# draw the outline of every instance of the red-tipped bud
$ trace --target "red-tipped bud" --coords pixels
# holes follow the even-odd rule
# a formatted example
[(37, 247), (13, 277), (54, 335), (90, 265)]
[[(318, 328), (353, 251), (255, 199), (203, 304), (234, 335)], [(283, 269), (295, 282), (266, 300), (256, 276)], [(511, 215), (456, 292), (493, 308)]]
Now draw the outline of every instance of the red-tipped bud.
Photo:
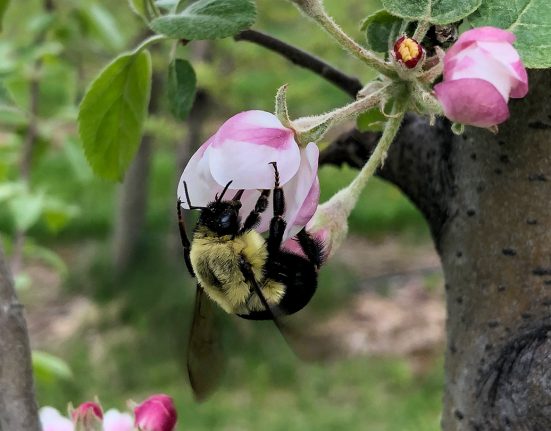
[(394, 48), (395, 59), (405, 65), (409, 69), (414, 69), (419, 62), (424, 56), (424, 50), (422, 46), (415, 40), (402, 35), (395, 43)]
[(150, 397), (134, 408), (135, 420), (135, 425), (139, 431), (174, 431), (177, 419), (177, 413), (172, 398), (164, 394), (158, 394)]
[(71, 412), (71, 417), (75, 426), (77, 430), (89, 430), (102, 429), (101, 425), (103, 420), (103, 412), (101, 407), (98, 403), (89, 401), (79, 405), (76, 409)]

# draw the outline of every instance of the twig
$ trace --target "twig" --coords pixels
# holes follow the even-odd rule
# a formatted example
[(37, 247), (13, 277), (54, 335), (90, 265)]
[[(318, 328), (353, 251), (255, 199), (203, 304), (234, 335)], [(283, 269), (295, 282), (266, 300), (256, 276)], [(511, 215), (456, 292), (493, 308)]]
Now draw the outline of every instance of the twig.
[(272, 36), (253, 30), (245, 30), (233, 37), (237, 41), (248, 41), (264, 47), (281, 55), (293, 63), (299, 66), (307, 69), (322, 77), (354, 98), (361, 89), (362, 85), (359, 79), (348, 75), (318, 58), (307, 52), (286, 43)]
[(1, 245), (0, 248), (0, 389), (0, 429), (8, 431), (41, 431), (37, 411), (37, 405), (35, 399), (30, 346), (26, 324), (23, 314), (23, 308), (17, 299), (12, 278)]

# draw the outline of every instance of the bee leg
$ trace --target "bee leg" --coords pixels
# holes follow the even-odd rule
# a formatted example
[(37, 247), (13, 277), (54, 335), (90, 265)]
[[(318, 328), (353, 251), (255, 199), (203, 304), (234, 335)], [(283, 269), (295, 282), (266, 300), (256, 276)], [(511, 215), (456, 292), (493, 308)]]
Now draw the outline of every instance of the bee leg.
[(297, 239), (302, 250), (305, 254), (309, 261), (318, 269), (319, 269), (326, 259), (324, 248), (322, 242), (314, 238), (303, 228), (296, 236)]
[(263, 190), (260, 195), (255, 205), (254, 209), (247, 217), (242, 227), (239, 232), (240, 235), (250, 230), (257, 226), (260, 221), (260, 216), (266, 209), (268, 205), (268, 199), (271, 192), (270, 190)]
[(184, 259), (188, 270), (191, 276), (195, 278), (195, 274), (191, 263), (190, 254), (191, 245), (186, 233), (185, 225), (184, 220), (182, 215), (181, 206), (182, 203), (180, 199), (178, 199), (177, 204), (177, 210), (179, 230), (181, 239), (182, 245), (184, 249)]
[(267, 245), (268, 251), (270, 255), (276, 254), (280, 249), (285, 229), (287, 224), (283, 217), (285, 209), (285, 202), (283, 189), (279, 186), (279, 173), (277, 169), (277, 162), (272, 162), (275, 172), (275, 183), (273, 197), (273, 216), (270, 223), (269, 237), (268, 238)]

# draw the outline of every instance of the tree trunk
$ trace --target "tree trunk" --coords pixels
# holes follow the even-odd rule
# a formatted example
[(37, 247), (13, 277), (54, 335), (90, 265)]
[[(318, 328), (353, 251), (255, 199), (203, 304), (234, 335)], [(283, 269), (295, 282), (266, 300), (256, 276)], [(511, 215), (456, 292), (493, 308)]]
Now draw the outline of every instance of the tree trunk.
[[(442, 426), (445, 431), (551, 431), (551, 278), (551, 103), (551, 71), (530, 71), (530, 94), (524, 99), (510, 101), (511, 116), (495, 136), (486, 130), (468, 127), (463, 136), (453, 136), (446, 121), (439, 121), (431, 128), (424, 119), (408, 114), (385, 163), (378, 175), (398, 186), (416, 204), (428, 221), (445, 273), (448, 316), (444, 406)], [(378, 135), (352, 131), (344, 134), (320, 154), (320, 163), (340, 164), (345, 163), (358, 167), (362, 166), (378, 139)]]
[(40, 425), (37, 413), (37, 405), (35, 399), (30, 347), (26, 324), (23, 314), (23, 308), (17, 298), (14, 288), (13, 280), (2, 249), (0, 245), (0, 430), (9, 431), (40, 431)]
[[(153, 140), (153, 136), (149, 133), (145, 133), (136, 156), (127, 172), (123, 183), (119, 189), (115, 224), (113, 238), (113, 253), (114, 265), (116, 272), (120, 273), (125, 271), (134, 258), (136, 247), (141, 237), (147, 211), (147, 201), (149, 177)], [(152, 90), (149, 108), (150, 116), (158, 111), (162, 91), (161, 78), (158, 73), (153, 73)]]
[(448, 198), (448, 217), (437, 240), (446, 279), (448, 320), (448, 346), (446, 354), (446, 386), (442, 424), (445, 430), (551, 430), (551, 341), (548, 336), (551, 325), (551, 106), (548, 101), (551, 96), (551, 72), (531, 73), (531, 89), (527, 99), (511, 102), (511, 117), (495, 136), (484, 130), (470, 128), (465, 135), (454, 140), (449, 160), (449, 169), (454, 179), (453, 189)]

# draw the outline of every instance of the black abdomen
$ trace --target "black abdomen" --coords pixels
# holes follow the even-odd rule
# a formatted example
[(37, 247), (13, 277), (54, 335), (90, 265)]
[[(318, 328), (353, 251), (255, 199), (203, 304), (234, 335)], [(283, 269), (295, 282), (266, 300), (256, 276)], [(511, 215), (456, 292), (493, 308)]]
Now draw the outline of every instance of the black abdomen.
[[(315, 268), (309, 261), (302, 257), (294, 254), (282, 251), (267, 261), (265, 267), (266, 278), (268, 278), (285, 285), (285, 293), (278, 305), (273, 307), (274, 315), (289, 315), (297, 312), (306, 306), (311, 299), (315, 292), (317, 287), (317, 272)], [(267, 320), (272, 318), (271, 314), (266, 311), (254, 311), (247, 315), (239, 315), (243, 318), (253, 320)]]

